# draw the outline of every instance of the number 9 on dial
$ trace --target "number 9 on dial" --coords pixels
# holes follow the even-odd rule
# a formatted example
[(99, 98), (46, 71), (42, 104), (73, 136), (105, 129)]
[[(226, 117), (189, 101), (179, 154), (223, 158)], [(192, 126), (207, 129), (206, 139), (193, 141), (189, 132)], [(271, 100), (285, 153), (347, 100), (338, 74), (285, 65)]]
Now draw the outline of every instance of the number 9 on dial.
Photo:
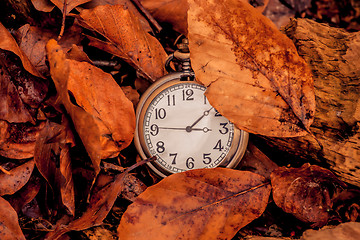
[(154, 156), (157, 156), (157, 160), (148, 164), (151, 169), (159, 176), (164, 177), (171, 174), (199, 168), (212, 168), (220, 166), (224, 167), (233, 168), (237, 166), (244, 154), (248, 143), (248, 133), (237, 128), (228, 120), (217, 112), (209, 103), (204, 94), (206, 89), (205, 87), (193, 81), (180, 81), (181, 73), (174, 73), (163, 77), (155, 82), (143, 95), (137, 107), (136, 118), (135, 145), (140, 155), (144, 159)]

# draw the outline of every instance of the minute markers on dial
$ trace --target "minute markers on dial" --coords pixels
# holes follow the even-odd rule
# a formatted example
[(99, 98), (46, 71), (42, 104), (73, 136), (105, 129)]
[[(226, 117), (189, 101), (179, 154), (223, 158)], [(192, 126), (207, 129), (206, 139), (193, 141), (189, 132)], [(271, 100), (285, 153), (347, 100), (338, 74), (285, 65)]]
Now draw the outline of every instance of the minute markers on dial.
[(144, 138), (144, 143), (147, 147), (147, 153), (150, 155), (156, 155), (158, 159), (154, 164), (158, 167), (173, 173), (191, 169), (213, 167), (219, 166), (225, 159), (230, 150), (233, 139), (234, 133), (233, 125), (224, 118), (220, 114), (216, 114), (216, 110), (206, 101), (205, 91), (205, 87), (192, 83), (182, 82), (177, 85), (171, 86), (160, 92), (157, 95), (149, 104), (145, 113), (143, 122)]

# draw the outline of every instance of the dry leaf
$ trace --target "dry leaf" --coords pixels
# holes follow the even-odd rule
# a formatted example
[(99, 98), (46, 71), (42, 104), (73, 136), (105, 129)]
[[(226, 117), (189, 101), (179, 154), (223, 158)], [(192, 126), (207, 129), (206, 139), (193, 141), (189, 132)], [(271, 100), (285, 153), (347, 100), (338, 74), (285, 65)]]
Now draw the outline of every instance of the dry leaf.
[(121, 88), (112, 77), (110, 74), (106, 73), (90, 64), (86, 62), (78, 62), (73, 60), (69, 60), (70, 73), (68, 83), (68, 89), (76, 101), (78, 105), (97, 119), (101, 121), (110, 135), (108, 138), (115, 142), (115, 147), (114, 152), (104, 153), (101, 158), (115, 157), (119, 151), (129, 146), (133, 138), (135, 127), (135, 113), (132, 103), (125, 95)]
[(120, 5), (124, 7), (124, 9), (129, 9), (129, 11), (133, 13), (138, 20), (140, 21), (141, 25), (145, 32), (152, 32), (152, 29), (147, 20), (134, 4), (132, 0), (93, 0), (77, 8), (81, 13), (81, 8), (86, 9), (90, 9), (94, 8), (98, 6), (107, 5)]
[(123, 183), (123, 190), (121, 193), (121, 197), (122, 197), (132, 202), (134, 202), (139, 195), (146, 190), (147, 186), (140, 180), (134, 176), (130, 174), (126, 174), (128, 175), (124, 176)]
[[(56, 39), (57, 35), (53, 31), (49, 31), (45, 29), (43, 29), (26, 24), (17, 30), (17, 36), (21, 50), (25, 53), (34, 67), (43, 75), (47, 75), (49, 71), (48, 67), (46, 63), (46, 53), (45, 46), (47, 42), (51, 39)], [(59, 42), (59, 46), (60, 44), (64, 50), (69, 50), (73, 44), (79, 44), (82, 38), (81, 32), (81, 28), (77, 26), (73, 26), (66, 30), (63, 36)]]
[(35, 161), (31, 160), (21, 165), (10, 170), (8, 170), (11, 174), (7, 174), (0, 172), (0, 183), (1, 181), (0, 190), (0, 196), (7, 195), (11, 195), (13, 194), (22, 188), (29, 180), (31, 175), (34, 168), (34, 162)]
[[(110, 75), (91, 65), (85, 62), (80, 62), (65, 59), (65, 55), (55, 40), (50, 40), (47, 46), (47, 51), (49, 59), (51, 74), (61, 100), (71, 117), (77, 131), (93, 163), (96, 175), (100, 170), (100, 162), (102, 158), (114, 157), (123, 149), (131, 143), (135, 127), (135, 114), (132, 104), (125, 96), (121, 89)], [(70, 97), (75, 101), (71, 102)]]
[(20, 58), (23, 65), (26, 70), (33, 75), (39, 77), (43, 77), (36, 69), (31, 63), (27, 57), (22, 51), (8, 30), (0, 23), (0, 37), (1, 35), (0, 42), (0, 49), (1, 49), (13, 52), (15, 54)]
[(136, 109), (138, 103), (140, 98), (140, 95), (136, 89), (134, 89), (130, 86), (123, 86), (121, 87), (123, 91), (126, 96), (133, 104), (135, 109)]
[(267, 206), (270, 191), (270, 187), (263, 177), (254, 173), (221, 168), (214, 169), (199, 169), (171, 175), (167, 177), (157, 184), (150, 187), (136, 199), (134, 203), (130, 205), (122, 217), (118, 230), (119, 239), (155, 239), (159, 240), (166, 239), (231, 239), (237, 231), (261, 215)]
[(47, 122), (44, 128), (41, 132), (37, 140), (35, 149), (34, 158), (37, 168), (42, 175), (50, 185), (56, 199), (54, 199), (57, 205), (59, 200), (68, 210), (71, 215), (75, 215), (75, 202), (74, 187), (72, 175), (71, 161), (70, 156), (69, 149), (71, 145), (74, 145), (74, 139), (68, 124), (60, 125), (53, 122)]
[(332, 203), (331, 194), (333, 193), (337, 186), (345, 187), (346, 185), (338, 179), (333, 173), (328, 170), (315, 165), (305, 164), (300, 168), (291, 168), (281, 167), (273, 171), (271, 175), (271, 182), (273, 190), (273, 198), (276, 204), (286, 212), (292, 214), (299, 219), (305, 222), (312, 223), (316, 226), (321, 226), (325, 224), (329, 218), (329, 211), (332, 207)]
[(350, 221), (354, 222), (360, 220), (360, 189), (346, 189), (333, 199), (334, 204), (333, 208), (337, 215), (341, 220), (342, 222), (346, 222)]
[(141, 0), (142, 5), (150, 12), (152, 16), (160, 22), (164, 22), (169, 23), (173, 26), (174, 30), (175, 30), (183, 34), (187, 35), (188, 30), (187, 29), (187, 11), (188, 9), (187, 4), (187, 0), (176, 0), (178, 1), (170, 0)]
[(44, 126), (46, 122), (41, 122), (34, 126), (32, 124), (14, 123), (10, 124), (5, 121), (0, 121), (0, 155), (4, 157), (16, 159), (23, 159), (30, 158), (34, 156), (35, 141), (39, 133)]
[(305, 231), (300, 239), (303, 240), (331, 240), (329, 239), (338, 240), (358, 240), (360, 235), (360, 223), (358, 222), (347, 222), (349, 223), (344, 223), (339, 225), (335, 227), (325, 227), (319, 230), (312, 230), (312, 229)]
[(24, 187), (23, 187), (18, 191), (10, 196), (7, 197), (8, 202), (9, 202), (16, 212), (19, 213), (24, 206), (29, 203), (35, 198), (39, 191), (42, 185), (39, 177), (35, 177), (35, 175), (32, 175), (31, 177)]
[(258, 174), (263, 176), (267, 179), (270, 179), (270, 175), (272, 171), (278, 168), (278, 165), (275, 163), (264, 154), (261, 150), (256, 147), (253, 143), (249, 142), (245, 154), (241, 160), (240, 164), (238, 165), (237, 169), (250, 171)]
[(167, 56), (160, 43), (155, 38), (145, 31), (137, 18), (131, 11), (126, 9), (121, 5), (102, 5), (89, 10), (83, 10), (78, 18), (82, 26), (83, 26), (100, 34), (106, 38), (106, 42), (90, 37), (90, 44), (100, 49), (108, 52), (122, 58), (138, 70), (140, 74), (153, 81), (165, 74), (164, 63)]
[(263, 16), (247, 3), (238, 0), (214, 1), (210, 2), (203, 0), (189, 0), (189, 7), (188, 16), (189, 44), (192, 66), (198, 81), (208, 87), (206, 95), (210, 102), (217, 110), (240, 128), (249, 132), (268, 136), (287, 137), (306, 135), (313, 120), (315, 109), (315, 101), (312, 75), (304, 60), (299, 56), (293, 43), (272, 24), (270, 20)]
[[(53, 10), (54, 6), (54, 5), (58, 8), (59, 8), (62, 13), (64, 10), (64, 0), (31, 0), (35, 8), (40, 11), (46, 12), (50, 12)], [(88, 2), (92, 0), (66, 0), (66, 8), (65, 15), (68, 15), (72, 9), (73, 10), (76, 7), (80, 5)]]
[(48, 0), (31, 0), (32, 3), (36, 10), (46, 12), (51, 12), (54, 8), (55, 7), (53, 3)]
[(81, 217), (71, 222), (67, 225), (57, 225), (56, 229), (52, 232), (48, 233), (45, 238), (47, 240), (55, 240), (60, 238), (64, 234), (68, 232), (73, 230), (77, 231), (86, 229), (91, 227), (100, 225), (107, 215), (111, 209), (119, 193), (122, 191), (124, 183), (123, 184), (124, 177), (128, 174), (124, 173), (115, 176), (114, 178), (109, 178), (108, 176), (100, 174), (97, 179), (95, 184), (89, 201), (89, 205), (86, 210)]
[[(76, 7), (80, 5), (88, 2), (92, 0), (67, 0), (66, 3), (65, 13), (67, 16), (70, 12), (72, 10)], [(49, 0), (56, 5), (63, 13), (64, 9), (64, 0)]]
[[(188, 31), (187, 14), (188, 7), (187, 0), (176, 0), (178, 1), (170, 0), (141, 0), (142, 5), (150, 12), (153, 17), (157, 19), (157, 21), (162, 22), (170, 23), (172, 25), (173, 29), (187, 36)], [(256, 9), (261, 12), (264, 10), (269, 0), (265, 0), (264, 5), (259, 5)], [(254, 2), (251, 0), (240, 0), (238, 1), (250, 2)]]
[(25, 238), (22, 232), (18, 222), (18, 217), (16, 212), (15, 211), (8, 202), (1, 197), (0, 198), (0, 239), (3, 240), (25, 240)]
[(24, 122), (33, 122), (33, 119), (23, 102), (19, 95), (19, 93), (16, 87), (11, 80), (9, 73), (2, 63), (1, 65), (0, 74), (0, 119), (11, 123), (13, 122), (17, 123)]

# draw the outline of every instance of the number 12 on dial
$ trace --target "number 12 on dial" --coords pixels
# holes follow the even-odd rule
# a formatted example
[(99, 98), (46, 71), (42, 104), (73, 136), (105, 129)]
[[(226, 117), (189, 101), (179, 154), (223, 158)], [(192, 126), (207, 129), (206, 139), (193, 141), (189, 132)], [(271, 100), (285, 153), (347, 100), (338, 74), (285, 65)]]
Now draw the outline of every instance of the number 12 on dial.
[(239, 163), (246, 149), (249, 135), (245, 132), (236, 128), (231, 122), (221, 115), (211, 106), (204, 95), (206, 88), (194, 81), (180, 81), (180, 73), (176, 73), (164, 77), (159, 80), (144, 93), (138, 105), (137, 112), (137, 122), (135, 136), (135, 144), (142, 158), (147, 158), (152, 156), (156, 156), (157, 160), (149, 164), (150, 168), (160, 176), (164, 177), (170, 174), (200, 168), (211, 168), (220, 166), (233, 168)]

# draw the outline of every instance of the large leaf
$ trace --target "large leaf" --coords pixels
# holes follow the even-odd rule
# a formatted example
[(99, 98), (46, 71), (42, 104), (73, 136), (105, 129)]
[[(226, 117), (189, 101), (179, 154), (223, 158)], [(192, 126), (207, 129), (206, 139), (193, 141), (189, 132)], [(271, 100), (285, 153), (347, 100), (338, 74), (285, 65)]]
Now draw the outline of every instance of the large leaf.
[(154, 239), (160, 240), (185, 239), (231, 239), (238, 230), (260, 216), (266, 208), (270, 192), (270, 187), (264, 177), (251, 172), (220, 168), (214, 169), (199, 169), (171, 175), (157, 184), (150, 187), (137, 198), (133, 204), (128, 207), (121, 220), (118, 230), (119, 239), (145, 239), (149, 240)]
[(16, 212), (7, 201), (0, 197), (0, 239), (3, 240), (25, 240), (25, 238), (22, 232), (18, 222), (18, 217)]
[(283, 34), (265, 17), (247, 3), (236, 0), (215, 1), (195, 0), (189, 0), (188, 20), (189, 42), (192, 64), (197, 80), (208, 87), (206, 95), (210, 102), (217, 110), (240, 128), (252, 133), (270, 136), (289, 137), (305, 135), (313, 121), (315, 109), (315, 100), (313, 88), (313, 81), (311, 72), (304, 61), (297, 53), (296, 49), (291, 40)]
[(155, 38), (145, 31), (137, 17), (130, 11), (126, 9), (121, 5), (102, 5), (89, 10), (83, 10), (80, 15), (79, 18), (80, 23), (85, 27), (99, 33), (106, 38), (107, 41), (101, 41), (95, 38), (90, 38), (92, 45), (122, 58), (138, 70), (140, 74), (154, 81), (165, 74), (164, 66), (164, 62), (167, 56), (160, 43)]
[[(61, 100), (71, 117), (76, 129), (92, 161), (96, 174), (100, 171), (100, 159), (117, 156), (119, 152), (130, 144), (133, 137), (135, 126), (135, 114), (132, 104), (126, 97), (111, 75), (106, 73), (90, 64), (85, 62), (80, 62), (66, 59), (65, 55), (55, 40), (50, 40), (46, 46), (49, 59), (51, 74)], [(73, 102), (69, 99), (71, 95)]]

